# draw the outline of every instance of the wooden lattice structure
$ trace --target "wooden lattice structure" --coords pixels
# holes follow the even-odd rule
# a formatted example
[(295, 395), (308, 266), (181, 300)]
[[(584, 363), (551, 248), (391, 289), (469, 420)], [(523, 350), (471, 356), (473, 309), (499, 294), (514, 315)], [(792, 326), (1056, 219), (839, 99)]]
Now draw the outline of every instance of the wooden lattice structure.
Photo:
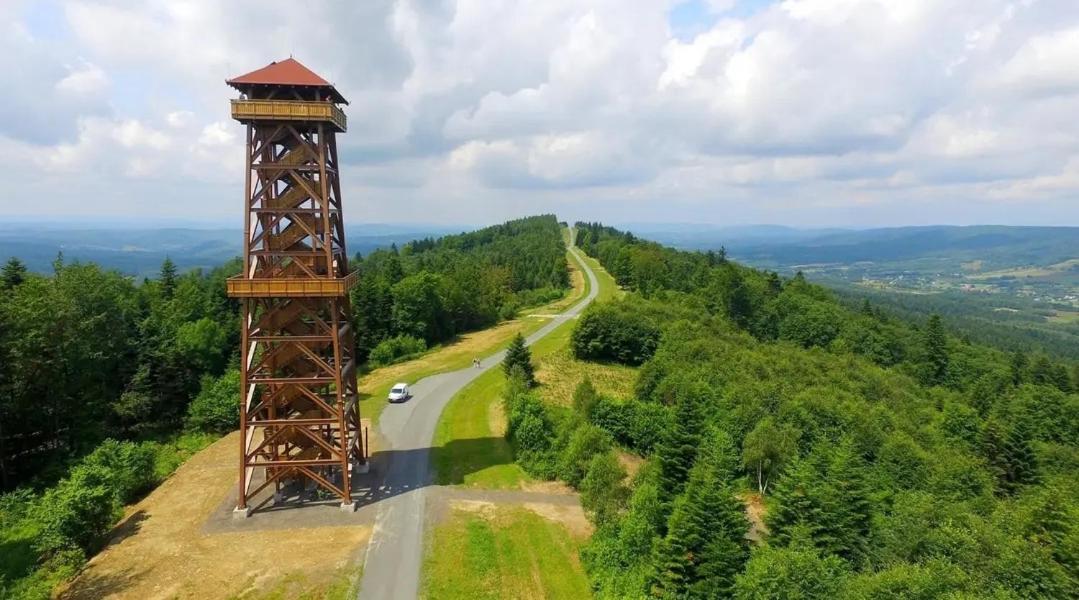
[(243, 273), (227, 282), (229, 296), (239, 298), (242, 304), (240, 481), (237, 508), (246, 517), (255, 498), (272, 485), (277, 500), (322, 489), (340, 498), (343, 507), (352, 508), (350, 479), (354, 471), (366, 470), (366, 448), (361, 435), (354, 342), (348, 293), (357, 276), (348, 270), (335, 135), (346, 130), (346, 117), (338, 105), (348, 103), (333, 86), (291, 58), (227, 81), (242, 96), (232, 101), (232, 117), (246, 125), (246, 168)]

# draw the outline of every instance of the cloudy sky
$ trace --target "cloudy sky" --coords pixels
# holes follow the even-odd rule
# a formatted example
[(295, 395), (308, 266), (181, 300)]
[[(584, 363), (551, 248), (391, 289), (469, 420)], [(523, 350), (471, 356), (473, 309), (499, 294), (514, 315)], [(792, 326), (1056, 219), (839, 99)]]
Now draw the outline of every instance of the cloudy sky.
[(291, 54), (330, 81), (349, 99), (349, 131), (342, 137), (344, 198), (349, 222), (488, 223), (523, 214), (555, 212), (565, 219), (848, 226), (944, 223), (1079, 224), (1079, 3), (1074, 0), (345, 0), (334, 2), (182, 0), (0, 1), (0, 70), (7, 85), (0, 106), (0, 157), (9, 169), (0, 197), (0, 213), (18, 218), (202, 219), (238, 223), (242, 207), (242, 127), (228, 118), (228, 99), (235, 94), (223, 81)]

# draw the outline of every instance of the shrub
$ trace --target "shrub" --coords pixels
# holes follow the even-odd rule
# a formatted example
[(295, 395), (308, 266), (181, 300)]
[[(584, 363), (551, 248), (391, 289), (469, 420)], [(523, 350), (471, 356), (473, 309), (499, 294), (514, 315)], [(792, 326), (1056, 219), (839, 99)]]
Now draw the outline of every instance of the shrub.
[(113, 476), (101, 465), (80, 465), (72, 470), (71, 476), (45, 492), (33, 510), (32, 518), (39, 524), (40, 532), (34, 548), (47, 557), (68, 550), (80, 550), (85, 553), (91, 553), (97, 549), (110, 527), (120, 516), (121, 508), (116, 491), (112, 486)]
[(383, 366), (396, 363), (423, 352), (427, 349), (426, 342), (422, 339), (403, 334), (379, 342), (369, 355), (369, 362), (376, 366)]
[(611, 450), (611, 439), (607, 433), (595, 426), (587, 423), (579, 426), (571, 434), (568, 444), (559, 457), (559, 471), (561, 478), (574, 487), (579, 487), (593, 457)]
[(92, 452), (84, 458), (79, 468), (100, 469), (106, 478), (106, 484), (113, 493), (117, 504), (121, 505), (129, 503), (151, 488), (155, 484), (154, 467), (155, 453), (150, 445), (109, 439), (103, 442)]
[(622, 483), (627, 474), (612, 450), (595, 455), (590, 461), (586, 473), (580, 484), (582, 506), (592, 517), (593, 522), (599, 525), (612, 522), (624, 509), (629, 496), (629, 489)]
[(634, 314), (618, 305), (602, 304), (590, 309), (583, 315), (574, 329), (571, 339), (571, 348), (576, 358), (586, 360), (606, 360), (631, 365), (639, 365), (650, 358), (657, 348), (660, 336), (660, 332), (650, 319), (642, 315)]
[(187, 425), (190, 429), (209, 432), (224, 433), (234, 430), (239, 426), (240, 388), (240, 376), (238, 370), (231, 370), (217, 378), (203, 376), (201, 383), (201, 391), (188, 408)]
[(590, 422), (608, 432), (620, 445), (646, 455), (652, 451), (665, 427), (669, 413), (668, 409), (659, 404), (631, 401), (621, 402), (600, 396), (595, 400), (589, 413)]

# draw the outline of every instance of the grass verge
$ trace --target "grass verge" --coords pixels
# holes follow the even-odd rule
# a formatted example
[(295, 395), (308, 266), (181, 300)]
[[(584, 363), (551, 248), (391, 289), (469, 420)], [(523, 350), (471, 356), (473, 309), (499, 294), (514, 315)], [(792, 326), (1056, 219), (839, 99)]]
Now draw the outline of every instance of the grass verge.
[(360, 414), (376, 423), (387, 402), (386, 396), (390, 388), (397, 382), (413, 383), (427, 376), (468, 367), (474, 358), (486, 356), (504, 348), (517, 333), (527, 336), (539, 329), (549, 321), (548, 317), (532, 316), (560, 313), (590, 293), (590, 282), (581, 270), (574, 256), (567, 249), (567, 259), (571, 267), (572, 290), (563, 298), (543, 306), (523, 310), (517, 319), (500, 324), (488, 329), (462, 335), (458, 340), (435, 348), (412, 360), (374, 370), (360, 377)]
[(569, 533), (564, 527), (522, 508), (498, 508), (491, 506), (481, 514), (464, 510), (454, 510), (444, 523), (434, 528), (425, 558), (422, 597), (440, 600), (494, 598), (589, 598), (591, 594), (587, 578), (577, 558), (581, 540)]

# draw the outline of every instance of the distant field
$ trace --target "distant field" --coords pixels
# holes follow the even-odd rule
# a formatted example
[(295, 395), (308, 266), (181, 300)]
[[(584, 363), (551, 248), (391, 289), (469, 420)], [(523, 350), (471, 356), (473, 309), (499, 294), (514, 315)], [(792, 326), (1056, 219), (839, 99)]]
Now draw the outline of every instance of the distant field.
[(1050, 277), (1067, 273), (1071, 271), (1075, 271), (1079, 270), (1079, 258), (1076, 258), (1049, 265), (1041, 266), (1029, 266), (986, 272), (981, 272), (974, 275), (968, 275), (967, 279), (986, 279), (1006, 277), (1025, 278), (1035, 277), (1038, 278)]

